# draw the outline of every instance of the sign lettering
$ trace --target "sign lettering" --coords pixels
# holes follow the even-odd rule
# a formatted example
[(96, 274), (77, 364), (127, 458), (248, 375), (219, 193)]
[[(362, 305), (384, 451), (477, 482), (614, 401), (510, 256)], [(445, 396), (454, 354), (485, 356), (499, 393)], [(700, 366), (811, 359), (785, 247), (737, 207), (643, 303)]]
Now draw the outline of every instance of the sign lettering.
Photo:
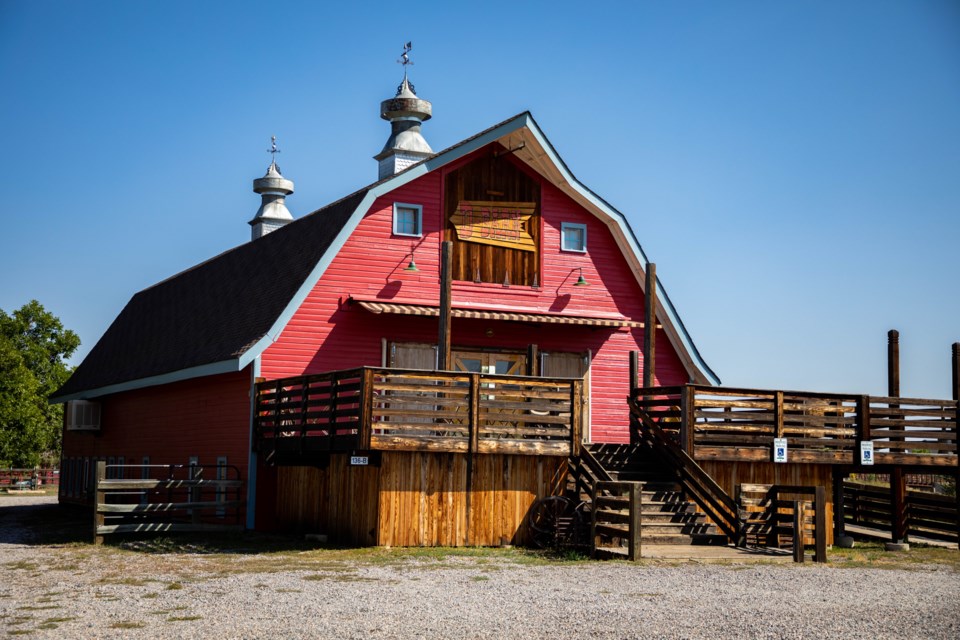
[(786, 438), (774, 438), (774, 463), (786, 463), (788, 456), (788, 447)]
[(536, 251), (537, 247), (530, 231), (530, 221), (536, 208), (536, 202), (460, 201), (455, 212), (451, 216), (450, 220), (460, 241), (492, 245), (527, 251)]

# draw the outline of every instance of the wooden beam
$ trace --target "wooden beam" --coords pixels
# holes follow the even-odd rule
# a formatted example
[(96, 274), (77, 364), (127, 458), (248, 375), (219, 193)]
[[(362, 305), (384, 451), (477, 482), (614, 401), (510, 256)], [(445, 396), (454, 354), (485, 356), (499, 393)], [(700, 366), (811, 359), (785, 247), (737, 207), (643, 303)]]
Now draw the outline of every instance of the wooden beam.
[(438, 356), (438, 367), (442, 370), (447, 371), (451, 370), (451, 331), (452, 309), (452, 249), (453, 243), (449, 241), (444, 241), (441, 246), (440, 277), (440, 294)]
[(893, 397), (900, 397), (900, 364), (899, 333), (896, 329), (888, 331), (888, 396)]
[(906, 498), (906, 486), (904, 473), (902, 468), (898, 466), (892, 469), (890, 475), (891, 519), (891, 540), (895, 543), (908, 542), (908, 516)]
[(815, 562), (822, 563), (827, 562), (826, 507), (825, 488), (821, 485), (817, 485), (815, 489), (815, 498), (814, 502), (815, 518), (815, 554), (814, 558)]
[(640, 386), (639, 367), (639, 352), (635, 350), (629, 352), (629, 381), (630, 393), (631, 393)]
[(657, 291), (656, 280), (656, 263), (648, 263), (646, 273), (645, 308), (644, 347), (643, 379), (645, 387), (653, 387), (655, 383), (655, 350), (656, 320)]
[(629, 531), (628, 552), (629, 560), (638, 562), (641, 558), (641, 536), (642, 514), (641, 497), (642, 495), (640, 483), (631, 483), (629, 486)]
[[(960, 401), (960, 341), (952, 344), (952, 378), (953, 400)], [(960, 422), (960, 415), (958, 415), (958, 422)]]
[(833, 494), (834, 542), (836, 545), (841, 537), (845, 536), (845, 509), (843, 485), (847, 474), (847, 470), (841, 467), (836, 467), (832, 470)]
[(103, 542), (103, 537), (101, 530), (105, 523), (105, 518), (98, 506), (105, 503), (105, 492), (102, 488), (102, 483), (106, 476), (105, 470), (106, 462), (100, 459), (96, 464), (94, 487), (93, 524), (93, 543), (100, 546)]
[(539, 358), (539, 350), (537, 344), (529, 344), (527, 351), (527, 375), (532, 377), (540, 375)]

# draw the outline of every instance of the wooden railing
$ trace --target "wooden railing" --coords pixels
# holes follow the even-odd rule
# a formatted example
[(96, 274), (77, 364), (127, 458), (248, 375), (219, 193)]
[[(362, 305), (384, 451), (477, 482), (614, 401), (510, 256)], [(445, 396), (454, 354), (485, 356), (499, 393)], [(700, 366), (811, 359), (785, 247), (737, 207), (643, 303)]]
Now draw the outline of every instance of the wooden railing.
[[(905, 497), (906, 523), (908, 534), (926, 538), (955, 542), (960, 541), (960, 516), (958, 510), (956, 497), (935, 494), (928, 492), (908, 490)], [(845, 481), (843, 485), (844, 519), (846, 523), (857, 525), (889, 532), (891, 528), (892, 501), (889, 487), (873, 485), (849, 481)]]
[(680, 483), (686, 493), (729, 538), (738, 546), (743, 546), (744, 542), (738, 508), (734, 499), (721, 488), (712, 477), (703, 470), (688, 453), (679, 446), (673, 437), (649, 416), (635, 399), (631, 399), (631, 411), (634, 422), (632, 428), (636, 430), (638, 436), (658, 453), (662, 459), (670, 464), (677, 474)]
[(366, 368), (261, 382), (257, 386), (255, 417), (256, 446), (269, 459), (287, 454), (301, 457), (325, 451), (377, 450), (435, 451), (569, 456), (578, 453), (583, 430), (583, 381), (572, 379), (507, 376), (474, 373)]
[(237, 467), (230, 465), (108, 465), (103, 461), (97, 461), (94, 486), (93, 521), (93, 544), (101, 544), (105, 535), (120, 533), (225, 532), (244, 530), (243, 511), (245, 504), (242, 481)]
[(825, 393), (758, 390), (686, 385), (679, 387), (638, 388), (631, 392), (631, 401), (663, 429), (672, 433), (682, 448), (698, 460), (771, 461), (775, 438), (786, 438), (788, 462), (839, 464), (857, 464), (860, 460), (860, 442), (873, 442), (875, 465), (957, 466), (958, 401), (861, 396)]
[(632, 561), (641, 559), (641, 496), (642, 486), (640, 482), (620, 481), (599, 481), (593, 486), (590, 535), (592, 552), (595, 557), (602, 553), (605, 547), (603, 541), (612, 539), (615, 543), (613, 548), (620, 548), (619, 540), (627, 540), (627, 559)]
[(805, 558), (805, 546), (814, 546), (814, 562), (826, 562), (827, 531), (825, 490), (823, 486), (797, 486), (758, 484), (742, 484), (737, 486), (738, 500), (741, 511), (745, 541), (748, 546), (780, 548), (792, 548), (795, 562), (803, 562)]

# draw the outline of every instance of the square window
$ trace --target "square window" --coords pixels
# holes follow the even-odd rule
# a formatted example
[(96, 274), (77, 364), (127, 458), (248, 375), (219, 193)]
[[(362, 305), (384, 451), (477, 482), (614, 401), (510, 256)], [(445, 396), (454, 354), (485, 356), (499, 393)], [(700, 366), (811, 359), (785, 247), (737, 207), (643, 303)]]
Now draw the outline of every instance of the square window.
[(562, 223), (561, 228), (561, 250), (566, 251), (585, 253), (587, 246), (587, 232), (585, 224), (569, 223)]
[(422, 237), (422, 207), (418, 205), (395, 203), (393, 214), (393, 234), (396, 235), (418, 237)]

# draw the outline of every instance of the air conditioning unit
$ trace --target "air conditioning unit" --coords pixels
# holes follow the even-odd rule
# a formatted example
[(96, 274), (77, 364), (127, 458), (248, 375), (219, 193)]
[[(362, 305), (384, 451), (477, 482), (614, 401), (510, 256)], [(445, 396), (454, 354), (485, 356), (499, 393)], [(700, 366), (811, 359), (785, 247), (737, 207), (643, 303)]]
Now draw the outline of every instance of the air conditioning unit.
[(67, 430), (76, 431), (99, 431), (101, 427), (101, 406), (99, 402), (80, 400), (68, 402), (66, 410), (67, 414)]

